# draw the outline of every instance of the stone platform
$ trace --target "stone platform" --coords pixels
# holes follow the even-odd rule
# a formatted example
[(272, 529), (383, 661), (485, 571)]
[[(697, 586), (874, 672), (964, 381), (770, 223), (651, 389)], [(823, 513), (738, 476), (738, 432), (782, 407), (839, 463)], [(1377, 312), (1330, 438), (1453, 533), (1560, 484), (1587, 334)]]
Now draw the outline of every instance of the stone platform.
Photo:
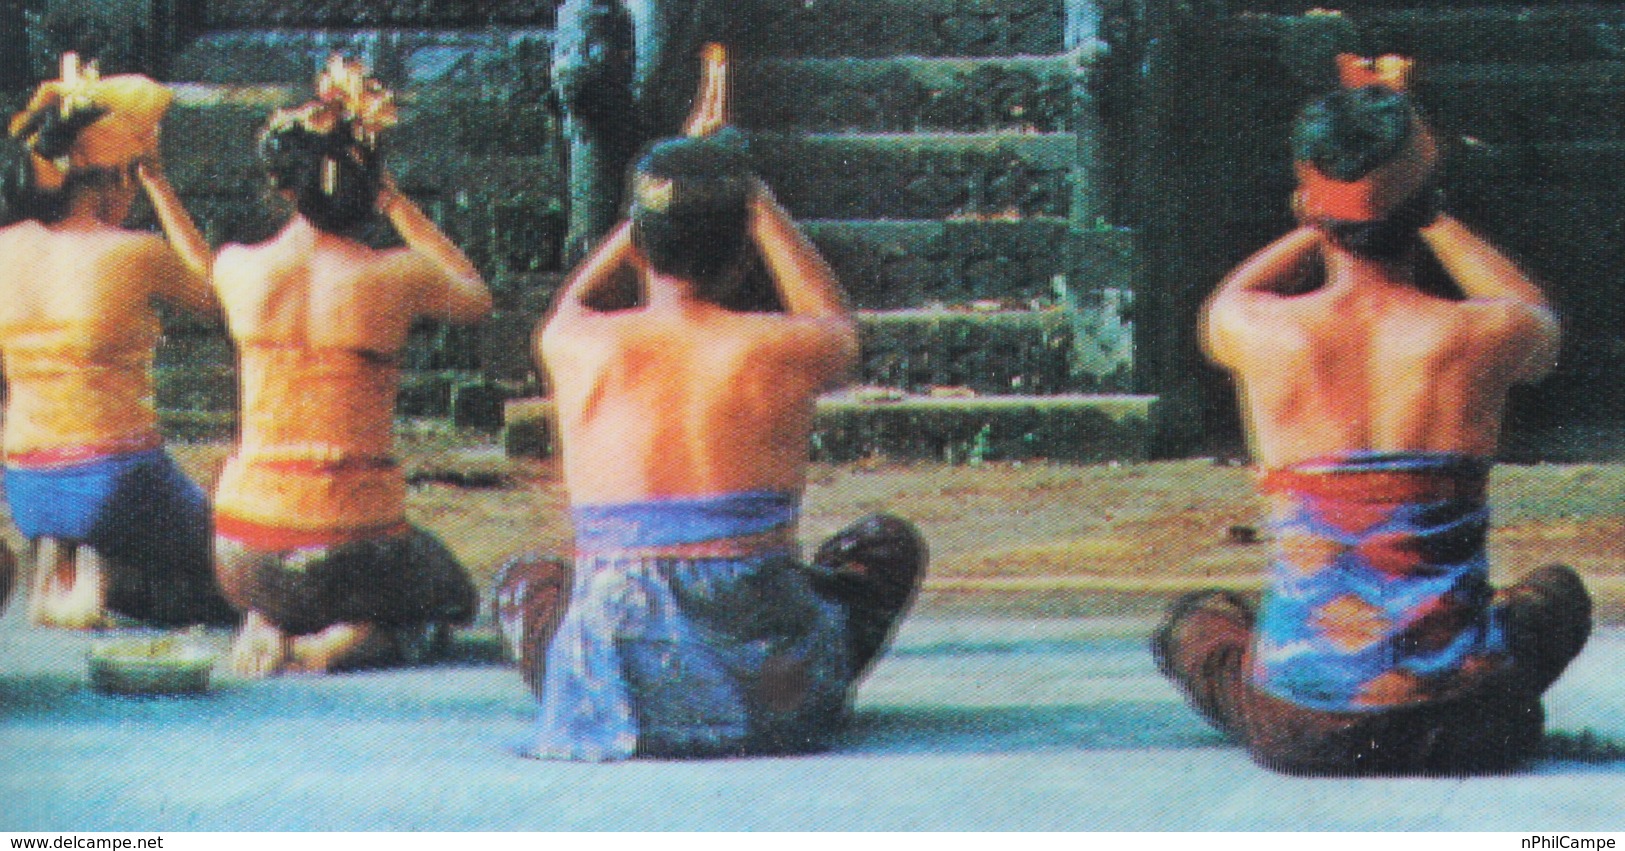
[(1270, 774), (1207, 728), (1155, 671), (1143, 643), (1151, 623), (1132, 620), (948, 620), (923, 613), (906, 623), (894, 648), (859, 691), (852, 730), (829, 754), (788, 758), (585, 765), (528, 761), (509, 751), (529, 724), (533, 706), (515, 671), (478, 658), (491, 641), (464, 640), (462, 662), (400, 671), (250, 683), (221, 676), (213, 695), (190, 699), (130, 699), (98, 695), (83, 684), (87, 636), (24, 628), (16, 604), (0, 623), (0, 792), (0, 831), (361, 830), (1328, 830), (1618, 831), (1622, 823), (1615, 804), (1625, 793), (1625, 682), (1615, 675), (1625, 658), (1625, 631), (1602, 631), (1548, 696), (1548, 754), (1522, 775), (1465, 779), (1305, 780)]

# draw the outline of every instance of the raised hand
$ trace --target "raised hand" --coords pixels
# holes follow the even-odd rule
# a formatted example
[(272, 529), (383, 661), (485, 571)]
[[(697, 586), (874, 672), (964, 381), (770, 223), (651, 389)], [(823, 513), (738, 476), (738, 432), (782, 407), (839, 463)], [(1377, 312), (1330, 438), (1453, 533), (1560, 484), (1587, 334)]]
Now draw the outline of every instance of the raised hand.
[(730, 86), (727, 50), (722, 44), (708, 43), (701, 49), (702, 74), (693, 110), (683, 129), (684, 135), (691, 137), (705, 137), (713, 134), (729, 123), (730, 97)]

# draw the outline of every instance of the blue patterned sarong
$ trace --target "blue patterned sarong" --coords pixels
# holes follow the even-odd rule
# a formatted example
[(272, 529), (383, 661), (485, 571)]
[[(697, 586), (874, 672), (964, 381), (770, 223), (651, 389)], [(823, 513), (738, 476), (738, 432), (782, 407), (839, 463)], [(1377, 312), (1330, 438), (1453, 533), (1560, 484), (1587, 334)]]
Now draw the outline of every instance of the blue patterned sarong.
[(1491, 601), (1485, 545), (1489, 519), (1484, 490), (1490, 462), (1454, 453), (1359, 453), (1295, 465), (1267, 474), (1263, 488), (1273, 497), (1271, 523), (1275, 539), (1270, 586), (1261, 608), (1253, 657), (1253, 681), (1266, 692), (1301, 706), (1333, 712), (1370, 712), (1440, 700), (1463, 693), (1506, 662), (1505, 640)]
[(548, 650), (539, 723), (521, 750), (536, 758), (603, 761), (645, 756), (713, 756), (820, 749), (844, 720), (849, 677), (843, 610), (815, 592), (793, 542), (799, 499), (787, 493), (753, 492), (710, 497), (667, 499), (623, 505), (585, 505), (574, 508), (577, 556), (570, 605)]

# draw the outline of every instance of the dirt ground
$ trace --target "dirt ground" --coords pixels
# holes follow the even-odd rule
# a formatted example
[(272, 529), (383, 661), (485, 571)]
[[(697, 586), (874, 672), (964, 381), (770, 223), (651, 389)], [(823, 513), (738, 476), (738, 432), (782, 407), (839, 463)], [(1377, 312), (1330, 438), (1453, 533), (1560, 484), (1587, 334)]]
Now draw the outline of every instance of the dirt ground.
[[(931, 545), (932, 562), (917, 610), (934, 614), (1049, 616), (1152, 614), (1174, 594), (1206, 584), (1256, 590), (1265, 555), (1263, 544), (1242, 542), (1261, 519), (1249, 470), (1200, 460), (1089, 466), (1039, 464), (818, 466), (812, 472), (803, 521), (803, 538), (810, 546), (866, 512), (891, 511), (917, 522)], [(484, 589), (503, 558), (522, 549), (568, 552), (567, 502), (554, 464), (504, 458), (495, 445), (408, 439), (403, 457), (412, 486), (408, 503), (411, 519), (443, 537)], [(1496, 515), (1490, 548), (1498, 582), (1551, 562), (1571, 564), (1586, 577), (1608, 622), (1625, 622), (1625, 464), (1499, 466), (1491, 482)], [(175, 446), (175, 456), (191, 475), (211, 488), (227, 452), (225, 445)]]

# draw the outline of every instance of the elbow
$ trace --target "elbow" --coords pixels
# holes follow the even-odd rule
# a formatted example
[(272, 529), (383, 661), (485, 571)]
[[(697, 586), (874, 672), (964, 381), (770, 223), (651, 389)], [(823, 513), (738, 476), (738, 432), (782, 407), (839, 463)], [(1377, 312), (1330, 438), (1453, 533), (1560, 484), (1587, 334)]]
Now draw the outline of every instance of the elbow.
[(460, 288), (465, 294), (448, 317), (453, 321), (464, 324), (476, 323), (490, 316), (494, 306), (494, 298), (481, 279), (473, 278), (463, 281)]
[(833, 358), (835, 366), (833, 384), (846, 383), (854, 378), (859, 368), (861, 359), (861, 340), (856, 324), (848, 319), (837, 332), (833, 352)]

